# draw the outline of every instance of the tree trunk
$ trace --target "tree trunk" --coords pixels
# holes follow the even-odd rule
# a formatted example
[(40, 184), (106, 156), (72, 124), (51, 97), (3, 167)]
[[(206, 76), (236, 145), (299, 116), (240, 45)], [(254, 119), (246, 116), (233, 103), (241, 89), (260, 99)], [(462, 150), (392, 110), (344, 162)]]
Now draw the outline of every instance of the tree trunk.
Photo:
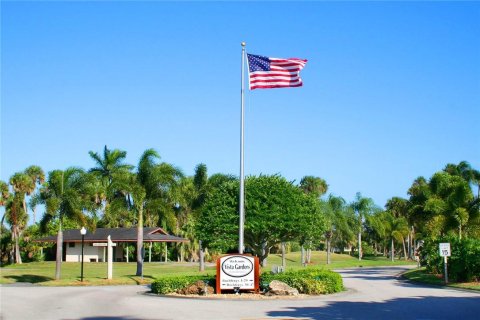
[(200, 271), (204, 271), (205, 270), (204, 253), (202, 245), (202, 241), (200, 239), (199, 244), (199, 269)]
[(462, 238), (462, 228), (460, 224), (459, 226), (459, 240), (463, 239)]
[(184, 243), (181, 243), (180, 246), (180, 262), (184, 262), (184, 256), (185, 252)]
[(304, 265), (305, 265), (305, 250), (303, 244), (301, 247), (301, 264)]
[(266, 267), (267, 265), (267, 255), (268, 257), (267, 248), (267, 244), (265, 241), (262, 245), (262, 254), (261, 265), (262, 267)]
[(152, 242), (150, 242), (149, 245), (149, 263), (151, 263), (151, 259), (152, 249)]
[(359, 261), (362, 260), (362, 254), (361, 239), (362, 239), (361, 236), (361, 232), (359, 232), (358, 235), (358, 257)]
[(165, 257), (164, 255), (165, 259), (165, 262), (168, 262), (168, 249), (167, 242), (165, 242)]
[(21, 257), (19, 244), (20, 232), (18, 227), (16, 227), (15, 241), (15, 259), (17, 264), (22, 264), (22, 260)]
[(126, 262), (129, 263), (129, 248), (127, 244), (125, 248), (126, 250)]
[(411, 240), (410, 242), (411, 237), (410, 230), (407, 236), (407, 257), (410, 258), (411, 256)]
[(63, 255), (62, 257), (63, 237), (62, 225), (60, 221), (59, 226), (59, 228), (57, 236), (57, 241), (56, 258), (55, 277), (56, 280), (60, 280), (61, 274), (61, 267), (62, 261)]
[(143, 209), (142, 207), (139, 211), (138, 215), (137, 234), (136, 257), (137, 265), (136, 276), (142, 276), (143, 278)]
[(407, 254), (405, 242), (405, 240), (402, 236), (403, 249), (404, 253), (404, 260), (407, 260)]
[(327, 264), (331, 264), (331, 240), (329, 239), (327, 239)]
[(393, 263), (394, 259), (394, 241), (392, 237), (391, 242), (391, 260)]
[(285, 272), (286, 269), (286, 258), (285, 256), (286, 246), (285, 242), (282, 242), (281, 244), (282, 260), (282, 267)]

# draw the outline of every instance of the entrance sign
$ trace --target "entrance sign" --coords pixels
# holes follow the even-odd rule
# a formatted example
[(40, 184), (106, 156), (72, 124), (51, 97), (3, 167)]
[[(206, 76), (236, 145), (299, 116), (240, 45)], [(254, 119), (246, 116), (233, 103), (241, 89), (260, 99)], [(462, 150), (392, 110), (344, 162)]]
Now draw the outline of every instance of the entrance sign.
[(259, 261), (257, 257), (242, 255), (227, 255), (217, 259), (217, 281), (216, 285), (217, 289), (217, 293), (221, 293), (221, 290), (258, 290), (259, 286)]
[(440, 256), (443, 257), (447, 257), (451, 256), (451, 254), (450, 243), (439, 243), (439, 248)]

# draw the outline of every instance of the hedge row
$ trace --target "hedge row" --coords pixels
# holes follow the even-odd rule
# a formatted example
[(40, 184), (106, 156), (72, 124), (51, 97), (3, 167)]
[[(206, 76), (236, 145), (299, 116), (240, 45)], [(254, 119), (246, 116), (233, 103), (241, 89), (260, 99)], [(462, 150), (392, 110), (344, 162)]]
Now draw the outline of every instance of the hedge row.
[(444, 242), (449, 242), (451, 247), (451, 257), (448, 258), (448, 272), (449, 278), (453, 281), (476, 281), (480, 280), (480, 239), (473, 239), (465, 238), (461, 240), (455, 237), (447, 237), (442, 239), (432, 240), (426, 240), (421, 251), (422, 260), (422, 264), (426, 265), (428, 271), (437, 274), (442, 274), (444, 269), (444, 259), (439, 254), (439, 243)]
[(263, 287), (266, 287), (273, 280), (281, 281), (298, 290), (299, 293), (315, 295), (322, 294), (328, 294), (343, 291), (343, 282), (341, 277), (338, 273), (328, 270), (312, 268), (307, 268), (301, 270), (275, 274), (266, 274), (262, 275), (260, 281)]
[(154, 281), (151, 285), (151, 289), (153, 293), (159, 294), (163, 294), (174, 293), (186, 287), (195, 283), (200, 280), (206, 282), (210, 286), (215, 287), (215, 276), (204, 276), (200, 275), (198, 276), (171, 276), (159, 278)]
[[(339, 292), (343, 290), (343, 283), (340, 275), (332, 271), (320, 269), (309, 268), (301, 270), (277, 274), (263, 273), (260, 278), (260, 283), (262, 290), (266, 290), (270, 282), (274, 280), (278, 280), (283, 282), (296, 289), (301, 293), (315, 295)], [(175, 276), (163, 277), (155, 280), (151, 286), (152, 292), (158, 294), (164, 294), (173, 293), (195, 283), (199, 280), (207, 282), (209, 286), (215, 287), (215, 276), (202, 276)]]

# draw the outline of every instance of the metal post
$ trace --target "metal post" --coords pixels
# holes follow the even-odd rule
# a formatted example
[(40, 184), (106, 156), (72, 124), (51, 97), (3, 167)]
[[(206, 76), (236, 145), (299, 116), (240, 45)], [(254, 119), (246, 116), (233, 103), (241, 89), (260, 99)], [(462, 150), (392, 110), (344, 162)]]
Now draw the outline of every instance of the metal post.
[(448, 284), (448, 270), (447, 263), (448, 265), (447, 260), (447, 256), (444, 256), (444, 270), (445, 280), (445, 284)]
[(244, 81), (245, 57), (245, 49), (246, 43), (242, 41), (241, 46), (242, 44), (241, 82), (241, 128), (240, 151), (240, 184), (239, 207), (239, 249), (238, 247), (239, 254), (243, 254), (244, 244), (244, 187), (244, 130), (244, 92), (245, 88)]
[(84, 272), (84, 236), (82, 233), (82, 244), (81, 253), (82, 257), (81, 262), (81, 282), (83, 282)]

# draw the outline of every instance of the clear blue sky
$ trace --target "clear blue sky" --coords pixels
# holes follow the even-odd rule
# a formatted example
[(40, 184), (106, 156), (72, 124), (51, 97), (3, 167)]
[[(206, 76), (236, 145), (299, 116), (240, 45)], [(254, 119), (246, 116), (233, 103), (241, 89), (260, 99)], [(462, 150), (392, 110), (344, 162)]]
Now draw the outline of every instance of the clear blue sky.
[(305, 174), (325, 178), (332, 192), (351, 201), (358, 190), (382, 206), (392, 196), (404, 197), (413, 180), (420, 175), (428, 177), (448, 164), (465, 160), (480, 170), (480, 3), (476, 2), (294, 2), (240, 2), (236, 3), (214, 2), (1, 2), (1, 180), (7, 180), (14, 173), (36, 163), (47, 171), (74, 166), (89, 168), (94, 164), (87, 151), (102, 151), (104, 145), (128, 151), (128, 163), (136, 164), (144, 149), (155, 148), (165, 161), (175, 164), (187, 174), (192, 174), (196, 164), (205, 162), (210, 173), (239, 174), (240, 92), (240, 41), (247, 41), (247, 52), (274, 57), (298, 57), (310, 60), (302, 72), (303, 88), (258, 90), (246, 93), (246, 174), (279, 174), (298, 182)]

